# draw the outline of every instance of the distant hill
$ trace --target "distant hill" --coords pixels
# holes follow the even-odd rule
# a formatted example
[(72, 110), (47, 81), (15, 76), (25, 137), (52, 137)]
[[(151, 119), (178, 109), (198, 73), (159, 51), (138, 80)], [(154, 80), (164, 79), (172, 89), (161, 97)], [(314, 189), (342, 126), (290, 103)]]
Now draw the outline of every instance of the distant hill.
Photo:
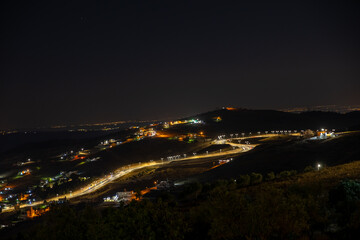
[(355, 128), (355, 126), (359, 126), (360, 120), (360, 111), (351, 112), (344, 114), (332, 112), (312, 112), (294, 113), (271, 110), (260, 110), (238, 109), (232, 109), (230, 110), (226, 109), (217, 110), (204, 113), (187, 118), (186, 119), (196, 118), (205, 121), (206, 125), (205, 127), (208, 132), (216, 134), (221, 133), (232, 133), (246, 131), (260, 131), (283, 130), (322, 129), (321, 128), (341, 130), (346, 130)]

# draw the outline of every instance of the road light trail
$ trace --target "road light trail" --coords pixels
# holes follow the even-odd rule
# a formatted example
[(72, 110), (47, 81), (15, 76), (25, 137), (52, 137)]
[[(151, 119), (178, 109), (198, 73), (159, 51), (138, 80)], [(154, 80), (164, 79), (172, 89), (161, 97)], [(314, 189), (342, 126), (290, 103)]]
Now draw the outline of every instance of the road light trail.
[[(56, 201), (63, 198), (70, 199), (82, 196), (96, 191), (110, 183), (115, 180), (133, 171), (147, 167), (152, 166), (156, 166), (168, 164), (172, 162), (179, 161), (183, 161), (195, 159), (201, 159), (206, 158), (219, 157), (236, 154), (248, 151), (254, 148), (257, 144), (239, 144), (231, 142), (227, 144), (238, 148), (222, 152), (209, 153), (187, 157), (179, 158), (172, 160), (168, 161), (164, 160), (147, 162), (147, 163), (138, 164), (134, 164), (127, 167), (122, 167), (114, 171), (114, 174), (110, 174), (103, 177), (91, 183), (85, 187), (79, 189), (69, 193), (46, 199), (47, 202)], [(30, 204), (21, 204), (19, 207), (21, 208), (32, 207), (40, 205), (44, 203), (44, 200), (40, 201), (36, 201)], [(15, 210), (15, 207), (11, 207), (3, 209), (3, 212), (10, 212)]]

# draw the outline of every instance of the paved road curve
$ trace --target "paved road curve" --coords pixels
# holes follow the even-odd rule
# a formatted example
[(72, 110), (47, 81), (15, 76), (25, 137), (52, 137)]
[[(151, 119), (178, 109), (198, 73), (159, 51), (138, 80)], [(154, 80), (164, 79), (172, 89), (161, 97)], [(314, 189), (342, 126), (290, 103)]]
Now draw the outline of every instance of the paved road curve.
[[(255, 147), (256, 145), (247, 144), (227, 143), (237, 148), (231, 150), (205, 154), (201, 154), (193, 156), (180, 158), (181, 157), (168, 161), (167, 160), (161, 161), (155, 161), (139, 164), (135, 164), (115, 170), (113, 174), (107, 175), (101, 178), (96, 180), (85, 187), (79, 189), (74, 191), (67, 194), (57, 196), (52, 198), (46, 199), (47, 202), (56, 201), (61, 198), (71, 199), (87, 194), (94, 192), (105, 186), (115, 180), (133, 171), (150, 166), (164, 165), (174, 161), (183, 161), (195, 159), (218, 157), (235, 154), (248, 151)], [(44, 201), (37, 201), (30, 204), (24, 204), (20, 205), (20, 208), (32, 207), (37, 206), (43, 204)], [(3, 209), (3, 212), (7, 212), (14, 211), (14, 207), (13, 207)]]

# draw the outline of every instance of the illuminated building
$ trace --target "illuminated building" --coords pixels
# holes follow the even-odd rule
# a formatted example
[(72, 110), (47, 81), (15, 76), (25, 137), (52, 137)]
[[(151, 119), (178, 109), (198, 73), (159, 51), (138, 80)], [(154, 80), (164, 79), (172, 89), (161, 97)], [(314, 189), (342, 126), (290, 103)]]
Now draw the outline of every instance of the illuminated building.
[(42, 215), (50, 210), (50, 207), (43, 208), (39, 209), (33, 209), (33, 207), (32, 207), (28, 210), (27, 211), (27, 216), (28, 218), (32, 218), (37, 217)]
[(216, 116), (218, 117), (213, 117), (213, 118), (215, 122), (219, 122), (223, 120), (222, 119), (220, 116)]

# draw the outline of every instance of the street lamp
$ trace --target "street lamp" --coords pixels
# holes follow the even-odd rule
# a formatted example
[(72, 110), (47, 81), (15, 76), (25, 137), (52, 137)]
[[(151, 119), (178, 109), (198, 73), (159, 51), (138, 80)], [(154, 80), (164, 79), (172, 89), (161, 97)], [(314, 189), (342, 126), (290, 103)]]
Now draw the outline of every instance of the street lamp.
[(317, 170), (319, 171), (321, 167), (321, 164), (317, 164)]

